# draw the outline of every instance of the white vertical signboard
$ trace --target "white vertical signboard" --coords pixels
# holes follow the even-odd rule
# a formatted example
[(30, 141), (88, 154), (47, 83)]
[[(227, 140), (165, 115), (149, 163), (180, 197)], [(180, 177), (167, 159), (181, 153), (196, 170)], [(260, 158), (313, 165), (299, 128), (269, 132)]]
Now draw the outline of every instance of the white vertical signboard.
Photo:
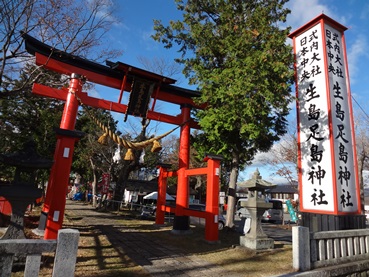
[(360, 193), (356, 160), (355, 140), (353, 126), (352, 111), (344, 36), (345, 27), (323, 14), (289, 35), (294, 44), (298, 125), (299, 165), (300, 211), (307, 212), (329, 214), (357, 214), (361, 212)]

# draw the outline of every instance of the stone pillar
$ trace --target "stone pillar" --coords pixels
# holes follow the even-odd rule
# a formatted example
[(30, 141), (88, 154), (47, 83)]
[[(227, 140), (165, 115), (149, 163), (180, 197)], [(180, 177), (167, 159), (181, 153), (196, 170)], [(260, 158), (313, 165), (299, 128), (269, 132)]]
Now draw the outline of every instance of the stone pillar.
[(300, 226), (294, 226), (292, 229), (292, 235), (293, 257), (293, 268), (296, 270), (301, 271), (305, 271), (310, 270), (311, 266), (310, 259), (310, 241), (309, 228)]

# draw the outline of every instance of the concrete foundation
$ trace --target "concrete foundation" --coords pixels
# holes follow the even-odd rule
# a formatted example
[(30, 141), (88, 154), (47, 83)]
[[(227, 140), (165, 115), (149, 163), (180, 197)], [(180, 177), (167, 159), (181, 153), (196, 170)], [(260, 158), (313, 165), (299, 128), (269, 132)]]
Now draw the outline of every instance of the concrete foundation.
[(274, 247), (274, 240), (270, 238), (249, 238), (245, 236), (240, 236), (240, 246), (243, 246), (251, 249), (258, 250), (273, 249)]

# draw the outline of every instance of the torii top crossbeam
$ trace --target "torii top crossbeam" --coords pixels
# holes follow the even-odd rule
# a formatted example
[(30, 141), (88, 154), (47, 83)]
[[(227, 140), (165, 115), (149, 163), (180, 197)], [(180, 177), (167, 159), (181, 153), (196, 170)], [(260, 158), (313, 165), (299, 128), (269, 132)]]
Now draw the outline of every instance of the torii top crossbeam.
[[(45, 68), (62, 74), (71, 75), (72, 73), (81, 75), (91, 82), (120, 90), (120, 94), (117, 102), (113, 102), (88, 96), (86, 93), (78, 96), (85, 105), (126, 114), (129, 109), (128, 105), (121, 103), (123, 90), (130, 92), (135, 79), (151, 82), (153, 87), (151, 97), (154, 101), (159, 100), (170, 103), (180, 105), (189, 105), (193, 107), (202, 108), (195, 104), (192, 98), (200, 96), (200, 92), (193, 90), (181, 88), (173, 85), (176, 80), (147, 71), (124, 63), (107, 61), (107, 66), (102, 65), (62, 51), (54, 48), (26, 34), (22, 34), (25, 41), (26, 50), (36, 58), (36, 64)], [(55, 89), (39, 84), (34, 84), (33, 91), (36, 94), (65, 101), (67, 96), (67, 89)], [(157, 112), (152, 109), (147, 111), (146, 118), (172, 124), (179, 125), (183, 123), (179, 117)], [(192, 128), (199, 128), (197, 123), (192, 121), (189, 126)]]

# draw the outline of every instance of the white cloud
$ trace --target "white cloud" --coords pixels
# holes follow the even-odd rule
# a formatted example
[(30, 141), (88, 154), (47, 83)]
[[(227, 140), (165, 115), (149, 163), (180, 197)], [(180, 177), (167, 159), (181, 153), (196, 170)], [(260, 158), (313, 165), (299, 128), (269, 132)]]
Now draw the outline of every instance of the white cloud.
[(99, 93), (95, 87), (92, 88), (88, 90), (88, 95), (91, 97), (100, 98), (100, 99), (102, 98), (100, 93)]
[(254, 159), (252, 161), (252, 165), (256, 167), (265, 165), (265, 164), (268, 159), (268, 155), (270, 155), (266, 152), (258, 152), (254, 157)]
[(369, 3), (366, 3), (366, 6), (365, 4), (362, 10), (361, 9), (360, 19), (365, 20), (368, 18), (369, 12)]
[(144, 46), (146, 51), (157, 51), (159, 48), (159, 44), (155, 42), (151, 36), (155, 33), (153, 29), (152, 29), (148, 31), (143, 31), (142, 30), (140, 40), (141, 38), (141, 42)]
[(287, 18), (287, 23), (291, 26), (293, 31), (307, 23), (316, 17), (323, 13), (328, 16), (344, 25), (346, 21), (347, 21), (345, 17), (340, 17), (331, 10), (328, 5), (321, 4), (321, 1), (317, 0), (312, 0), (308, 1), (302, 0), (293, 0), (287, 3), (286, 7), (290, 9), (291, 11)]
[(362, 60), (363, 56), (369, 57), (369, 55), (366, 50), (367, 44), (368, 43), (367, 38), (361, 35), (359, 35), (348, 51), (348, 60), (350, 77), (351, 83), (355, 83), (355, 77), (360, 73), (358, 63)]
[(296, 1), (291, 1), (286, 5), (292, 12), (288, 15), (287, 22), (292, 27), (292, 31), (300, 27), (308, 22), (322, 13), (326, 14), (329, 9), (327, 6), (320, 4), (318, 0), (305, 1), (301, 0), (294, 0)]

